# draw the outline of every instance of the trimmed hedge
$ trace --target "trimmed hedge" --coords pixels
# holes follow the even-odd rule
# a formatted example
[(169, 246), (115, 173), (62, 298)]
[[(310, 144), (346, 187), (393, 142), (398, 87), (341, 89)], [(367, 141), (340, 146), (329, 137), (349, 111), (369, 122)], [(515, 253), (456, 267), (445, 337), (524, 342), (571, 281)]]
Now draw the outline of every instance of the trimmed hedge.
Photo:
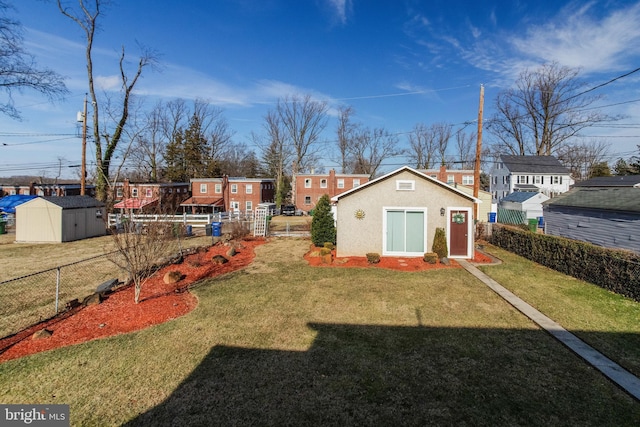
[(587, 243), (554, 236), (533, 233), (509, 227), (494, 227), (488, 242), (493, 244), (537, 263), (573, 277), (589, 282), (616, 293), (640, 301), (640, 256), (630, 252), (604, 248)]

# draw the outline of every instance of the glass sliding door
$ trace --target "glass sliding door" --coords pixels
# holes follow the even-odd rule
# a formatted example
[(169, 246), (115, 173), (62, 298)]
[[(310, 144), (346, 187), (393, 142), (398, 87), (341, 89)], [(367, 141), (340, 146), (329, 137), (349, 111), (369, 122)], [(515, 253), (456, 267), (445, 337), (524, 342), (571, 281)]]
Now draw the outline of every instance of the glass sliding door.
[(424, 254), (426, 245), (425, 236), (425, 223), (426, 213), (424, 210), (408, 209), (391, 209), (386, 209), (385, 248), (385, 254), (392, 255), (408, 255), (419, 256)]

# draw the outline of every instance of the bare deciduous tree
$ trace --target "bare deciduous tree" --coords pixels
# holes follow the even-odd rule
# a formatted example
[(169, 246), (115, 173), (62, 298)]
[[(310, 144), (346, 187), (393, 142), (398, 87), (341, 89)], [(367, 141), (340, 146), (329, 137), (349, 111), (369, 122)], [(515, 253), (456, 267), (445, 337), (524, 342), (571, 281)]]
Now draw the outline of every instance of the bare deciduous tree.
[(135, 304), (139, 302), (142, 288), (146, 279), (152, 275), (164, 259), (178, 253), (180, 246), (179, 233), (174, 234), (170, 223), (161, 221), (149, 223), (143, 227), (141, 223), (125, 221), (122, 225), (122, 231), (112, 233), (114, 244), (116, 248), (116, 253), (110, 255), (110, 260), (119, 267), (127, 272), (134, 285), (134, 294)]
[(83, 31), (85, 35), (86, 45), (85, 53), (87, 66), (88, 89), (91, 100), (92, 112), (92, 130), (96, 155), (97, 176), (96, 185), (96, 197), (101, 200), (106, 201), (109, 194), (110, 165), (114, 154), (123, 135), (123, 131), (127, 123), (133, 90), (145, 68), (154, 66), (157, 62), (156, 55), (148, 49), (143, 48), (132, 77), (127, 74), (125, 63), (125, 50), (122, 46), (119, 61), (119, 71), (121, 83), (121, 101), (117, 120), (109, 126), (106, 121), (102, 121), (100, 113), (100, 101), (97, 96), (94, 81), (93, 56), (92, 50), (95, 33), (101, 13), (101, 9), (105, 1), (101, 0), (79, 0), (79, 4), (77, 9), (65, 6), (61, 0), (57, 0), (57, 4), (61, 13), (76, 23)]
[(415, 125), (413, 129), (409, 134), (409, 145), (408, 156), (417, 169), (428, 169), (432, 167), (435, 159), (436, 146), (435, 143), (435, 136), (433, 132), (433, 128), (429, 128), (425, 125), (421, 123)]
[(286, 129), (275, 111), (271, 110), (265, 115), (264, 129), (266, 133), (266, 138), (255, 134), (251, 135), (255, 144), (262, 148), (262, 160), (269, 175), (276, 178), (276, 203), (278, 207), (287, 199), (288, 193), (289, 185), (286, 181), (286, 171), (285, 169), (293, 157), (293, 151), (287, 141)]
[(328, 107), (326, 102), (313, 100), (309, 94), (302, 97), (295, 95), (278, 101), (275, 110), (276, 117), (281, 123), (287, 142), (291, 145), (293, 153), (294, 174), (308, 169), (308, 165), (315, 161), (320, 148), (318, 144), (321, 134), (327, 125), (327, 115)]
[(457, 157), (456, 161), (460, 164), (460, 169), (471, 169), (474, 167), (475, 159), (475, 148), (477, 140), (477, 135), (475, 132), (467, 133), (461, 130), (455, 134), (456, 157)]
[(350, 156), (353, 160), (353, 172), (360, 174), (368, 174), (371, 178), (375, 177), (379, 170), (383, 161), (391, 157), (402, 154), (402, 150), (398, 148), (398, 137), (381, 128), (371, 129), (364, 127), (360, 127), (355, 131), (353, 140), (349, 147), (349, 152)]
[(578, 141), (574, 143), (569, 143), (565, 144), (556, 151), (556, 155), (559, 161), (566, 167), (570, 169), (572, 177), (577, 181), (591, 178), (591, 172), (595, 166), (605, 161), (608, 153), (609, 144), (604, 141)]
[(12, 96), (13, 92), (27, 89), (34, 90), (46, 96), (51, 100), (61, 99), (68, 91), (61, 76), (50, 69), (38, 67), (33, 57), (23, 48), (22, 28), (21, 23), (8, 17), (8, 11), (13, 7), (6, 2), (0, 0), (0, 87), (8, 97), (0, 103), (0, 113), (4, 114), (15, 119), (20, 119), (20, 112), (15, 108)]
[(578, 79), (578, 70), (552, 63), (533, 70), (527, 69), (521, 73), (514, 87), (498, 94), (495, 103), (496, 114), (487, 122), (487, 130), (496, 137), (500, 151), (516, 155), (552, 155), (566, 142), (577, 135), (582, 130), (601, 122), (615, 120), (589, 107), (599, 98), (585, 93), (584, 86)]
[(441, 165), (445, 165), (447, 162), (447, 153), (449, 142), (451, 138), (452, 130), (452, 125), (447, 123), (440, 122), (432, 125), (433, 132), (435, 140), (435, 145), (439, 156), (439, 160)]
[(340, 158), (341, 169), (342, 173), (347, 173), (350, 165), (349, 154), (349, 145), (353, 137), (354, 132), (358, 127), (351, 121), (351, 117), (354, 113), (353, 107), (347, 106), (342, 106), (339, 110), (338, 124), (337, 129), (337, 141)]

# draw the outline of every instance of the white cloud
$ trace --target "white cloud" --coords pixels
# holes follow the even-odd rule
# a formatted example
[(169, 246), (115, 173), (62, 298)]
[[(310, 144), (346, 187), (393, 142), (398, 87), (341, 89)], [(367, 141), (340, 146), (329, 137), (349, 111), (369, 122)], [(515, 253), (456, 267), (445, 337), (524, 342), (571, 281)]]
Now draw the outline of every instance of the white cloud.
[(347, 17), (348, 9), (350, 6), (350, 0), (328, 0), (329, 5), (333, 10), (337, 19), (340, 23), (344, 25), (347, 21)]
[(519, 55), (545, 62), (555, 61), (563, 65), (582, 69), (585, 73), (594, 72), (603, 72), (623, 69), (629, 66), (629, 58), (640, 53), (640, 3), (628, 7), (613, 11), (604, 16), (597, 16), (592, 3), (575, 10), (571, 4), (561, 12), (553, 21), (543, 25), (529, 27), (524, 36), (514, 37), (509, 41)]

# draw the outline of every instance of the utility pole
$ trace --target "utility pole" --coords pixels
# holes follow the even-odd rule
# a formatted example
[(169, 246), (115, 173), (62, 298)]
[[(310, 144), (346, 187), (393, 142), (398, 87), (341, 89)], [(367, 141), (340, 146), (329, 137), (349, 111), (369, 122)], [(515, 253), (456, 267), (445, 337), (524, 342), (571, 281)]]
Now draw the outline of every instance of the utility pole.
[[(482, 129), (484, 94), (484, 87), (482, 84), (480, 87), (480, 92), (478, 116), (477, 141), (474, 171), (474, 178), (473, 195), (476, 199), (479, 196), (480, 180), (481, 152), (482, 148)], [(475, 219), (478, 221), (479, 209), (478, 203), (475, 203)]]
[(86, 191), (86, 150), (87, 128), (87, 96), (85, 93), (84, 104), (82, 122), (82, 150), (81, 173), (81, 184), (80, 195), (84, 196)]

